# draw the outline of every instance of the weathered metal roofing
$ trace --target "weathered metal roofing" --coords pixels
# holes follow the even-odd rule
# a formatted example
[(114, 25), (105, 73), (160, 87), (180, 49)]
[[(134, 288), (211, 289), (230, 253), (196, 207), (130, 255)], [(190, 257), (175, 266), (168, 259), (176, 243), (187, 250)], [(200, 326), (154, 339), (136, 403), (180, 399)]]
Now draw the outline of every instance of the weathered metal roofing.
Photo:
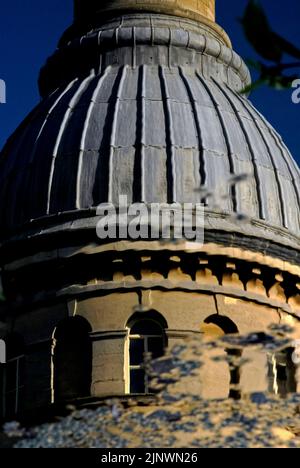
[[(240, 213), (297, 234), (300, 227), (300, 186), (299, 169), (280, 137), (244, 96), (235, 90), (231, 80), (218, 73), (219, 64), (210, 47), (210, 52), (205, 55), (215, 72), (209, 74), (201, 66), (181, 63), (166, 66), (163, 58), (171, 47), (169, 42), (165, 47), (158, 45), (160, 52), (153, 64), (133, 63), (102, 64), (101, 70), (82, 73), (50, 94), (27, 118), (8, 142), (1, 155), (0, 164), (0, 224), (4, 233), (30, 220), (58, 213), (95, 207), (102, 202), (118, 202), (119, 195), (128, 195), (128, 201), (161, 202), (196, 202), (205, 201), (209, 209), (229, 213)], [(146, 58), (154, 47), (152, 33), (151, 42), (145, 54)], [(222, 47), (224, 58), (227, 51)]]

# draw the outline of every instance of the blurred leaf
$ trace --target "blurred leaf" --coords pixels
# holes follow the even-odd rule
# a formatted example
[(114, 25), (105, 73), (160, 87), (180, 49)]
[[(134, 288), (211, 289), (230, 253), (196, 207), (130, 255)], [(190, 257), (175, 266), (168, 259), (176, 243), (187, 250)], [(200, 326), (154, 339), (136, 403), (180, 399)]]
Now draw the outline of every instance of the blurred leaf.
[(278, 63), (280, 62), (283, 54), (283, 50), (281, 44), (276, 41), (274, 37), (274, 33), (271, 28), (265, 13), (258, 0), (250, 0), (245, 10), (244, 16), (241, 20), (245, 34), (249, 42), (262, 58)]
[(275, 35), (276, 37), (278, 42), (281, 46), (282, 50), (287, 54), (298, 59), (300, 59), (300, 49), (285, 39), (280, 36), (276, 34)]
[(296, 46), (272, 30), (267, 17), (263, 9), (259, 0), (249, 0), (244, 16), (241, 21), (246, 36), (249, 41), (261, 58), (275, 63), (275, 65), (267, 65), (259, 61), (247, 60), (249, 66), (259, 72), (259, 77), (255, 82), (243, 90), (242, 93), (247, 94), (262, 85), (266, 85), (278, 89), (286, 89), (291, 87), (294, 80), (298, 78), (298, 75), (288, 75), (284, 73), (290, 69), (300, 69), (300, 62), (292, 63), (285, 63), (281, 61), (285, 54), (300, 59), (300, 49)]
[(247, 95), (256, 89), (263, 85), (267, 85), (267, 83), (263, 80), (260, 79), (252, 83), (248, 86), (243, 89), (242, 88), (241, 94), (243, 94)]

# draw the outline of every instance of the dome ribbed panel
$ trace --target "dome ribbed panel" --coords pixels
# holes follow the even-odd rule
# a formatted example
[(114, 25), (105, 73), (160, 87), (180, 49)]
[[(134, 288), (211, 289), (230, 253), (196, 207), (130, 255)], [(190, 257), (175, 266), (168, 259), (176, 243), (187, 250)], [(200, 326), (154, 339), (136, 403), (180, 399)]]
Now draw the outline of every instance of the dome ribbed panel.
[(252, 145), (252, 151), (255, 156), (254, 161), (254, 166), (257, 177), (257, 184), (260, 188), (260, 194), (261, 204), (265, 218), (270, 224), (276, 225), (280, 225), (295, 232), (299, 231), (300, 224), (299, 213), (299, 171), (290, 154), (281, 142), (279, 137), (271, 126), (261, 116), (247, 100), (241, 98), (241, 96), (226, 87), (223, 91), (236, 108), (243, 122), (248, 123), (245, 127), (248, 131), (249, 139)]
[[(49, 171), (46, 171), (45, 177), (38, 176), (39, 183), (38, 192), (34, 193), (31, 185), (28, 185), (29, 173), (34, 174), (35, 170), (33, 159), (44, 167), (45, 163), (44, 153), (51, 144), (50, 136), (55, 130), (60, 128), (60, 121), (53, 119), (52, 113), (57, 107), (59, 102), (63, 99), (64, 94), (61, 90), (54, 93), (40, 104), (36, 108), (21, 125), (9, 140), (7, 145), (1, 153), (0, 166), (0, 202), (1, 224), (4, 227), (14, 226), (22, 223), (23, 220), (30, 219), (44, 215), (46, 211), (45, 204), (39, 213), (36, 209), (37, 198), (42, 193), (49, 176)], [(36, 143), (43, 132), (46, 136), (47, 143), (37, 151)], [(67, 104), (63, 103), (63, 111)], [(49, 120), (51, 125), (46, 127)], [(34, 200), (33, 205), (30, 201)]]
[[(199, 202), (204, 199), (209, 207), (231, 213), (242, 213), (253, 219), (261, 219), (274, 226), (286, 228), (295, 233), (299, 232), (300, 188), (298, 168), (279, 136), (245, 98), (220, 82), (204, 78), (200, 72), (188, 67), (171, 67), (144, 65), (137, 67), (125, 66), (107, 66), (100, 75), (91, 74), (77, 79), (55, 92), (41, 103), (24, 122), (8, 142), (1, 155), (0, 166), (0, 222), (4, 229), (12, 229), (29, 220), (57, 213), (94, 207), (103, 202), (118, 202), (119, 195), (128, 195), (128, 202)], [(250, 175), (243, 183), (232, 184), (232, 178), (242, 174)]]

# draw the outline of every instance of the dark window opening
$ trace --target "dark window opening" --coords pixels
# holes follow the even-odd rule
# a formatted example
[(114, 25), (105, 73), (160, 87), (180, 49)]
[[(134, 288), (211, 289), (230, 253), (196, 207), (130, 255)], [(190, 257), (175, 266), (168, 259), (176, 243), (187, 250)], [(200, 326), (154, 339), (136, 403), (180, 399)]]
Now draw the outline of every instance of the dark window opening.
[(278, 353), (274, 354), (268, 356), (268, 371), (269, 387), (269, 391), (278, 395), (283, 398), (285, 398), (291, 393), (297, 393), (297, 388), (296, 367), (294, 363), (292, 358), (294, 350), (293, 348), (289, 348)]
[(6, 344), (6, 363), (0, 365), (0, 391), (1, 399), (0, 416), (4, 419), (12, 419), (19, 413), (22, 407), (24, 388), (24, 374), (25, 362), (24, 345), (22, 339), (16, 335), (11, 335), (5, 340)]
[(92, 372), (92, 344), (90, 338), (91, 327), (85, 319), (80, 317), (75, 317), (63, 321), (58, 326), (54, 335), (53, 361), (54, 375), (54, 401), (61, 401), (90, 396)]
[(136, 319), (131, 320), (129, 339), (129, 362), (130, 393), (135, 394), (145, 394), (149, 393), (150, 379), (145, 370), (145, 366), (148, 359), (156, 359), (163, 356), (165, 348), (167, 344), (166, 339), (165, 329), (167, 325), (163, 318), (157, 313), (151, 313), (146, 317), (136, 317)]
[[(213, 324), (217, 326), (223, 334), (238, 334), (239, 331), (235, 323), (228, 317), (216, 314), (210, 316), (205, 319), (204, 323), (209, 324)], [(230, 379), (229, 398), (237, 400), (241, 399), (241, 392), (240, 387), (241, 373), (239, 365), (231, 364), (229, 372), (230, 372)], [(225, 352), (226, 352), (228, 356), (233, 358), (232, 362), (234, 363), (234, 358), (240, 358), (242, 355), (242, 351), (237, 348), (225, 348)]]

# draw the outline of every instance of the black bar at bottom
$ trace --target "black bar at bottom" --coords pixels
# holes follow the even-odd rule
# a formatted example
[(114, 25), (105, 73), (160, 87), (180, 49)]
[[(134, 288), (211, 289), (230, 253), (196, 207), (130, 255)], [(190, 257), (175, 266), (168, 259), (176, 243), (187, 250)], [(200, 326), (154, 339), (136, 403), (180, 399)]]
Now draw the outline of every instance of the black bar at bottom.
[[(83, 450), (69, 449), (66, 455), (69, 466), (73, 461), (77, 464), (82, 462), (85, 468), (97, 467), (116, 466), (132, 467), (139, 466), (168, 465), (181, 464), (189, 466), (197, 464), (204, 458), (200, 456), (201, 449), (101, 449)], [(39, 468), (47, 459), (47, 464), (53, 462), (61, 462), (61, 455), (55, 450), (47, 449), (47, 454), (45, 459), (45, 450), (41, 451), (35, 451), (23, 449), (10, 450), (9, 458), (10, 462), (20, 457), (23, 465), (28, 460), (33, 467), (35, 461), (39, 461)]]

